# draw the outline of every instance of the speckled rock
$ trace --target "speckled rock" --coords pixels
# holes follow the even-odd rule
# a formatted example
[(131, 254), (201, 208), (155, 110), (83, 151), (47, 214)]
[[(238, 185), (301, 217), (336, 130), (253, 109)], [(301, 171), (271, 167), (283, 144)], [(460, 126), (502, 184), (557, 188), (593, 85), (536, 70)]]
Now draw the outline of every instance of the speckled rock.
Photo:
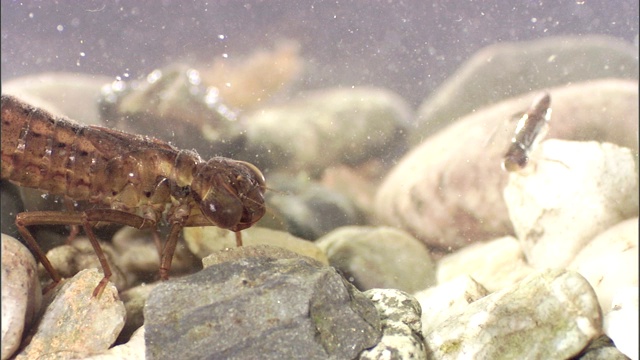
[(604, 332), (612, 339), (616, 346), (620, 351), (634, 360), (640, 359), (639, 350), (639, 327), (638, 323), (639, 313), (638, 286), (634, 287), (621, 288), (613, 294), (610, 309), (605, 309), (606, 313), (604, 324)]
[[(502, 236), (514, 234), (505, 203), (502, 198), (502, 192), (508, 180), (508, 174), (499, 167), (511, 136), (505, 123), (517, 113), (526, 110), (539, 90), (521, 97), (511, 99), (477, 111), (461, 119), (428, 139), (400, 160), (397, 166), (387, 175), (376, 196), (376, 215), (386, 224), (407, 230), (430, 246), (451, 250), (465, 246), (472, 242), (492, 239)], [(552, 118), (548, 138), (575, 140), (594, 140), (613, 143), (637, 150), (638, 116), (638, 82), (608, 79), (570, 85), (548, 90), (551, 96)]]
[(415, 293), (415, 297), (419, 302), (422, 308), (422, 330), (424, 335), (437, 328), (443, 321), (450, 317), (463, 312), (467, 308), (469, 304), (482, 298), (489, 293), (483, 286), (467, 275), (463, 275), (425, 290)]
[(510, 236), (508, 236), (486, 242), (475, 243), (439, 259), (437, 263), (437, 280), (438, 284), (444, 283), (461, 275), (468, 275), (480, 283), (490, 292), (498, 291), (517, 282), (533, 272), (533, 268), (527, 264), (518, 240)]
[(486, 105), (536, 89), (559, 86), (599, 78), (615, 78), (638, 79), (638, 69), (637, 50), (630, 44), (614, 38), (599, 36), (580, 36), (578, 37), (549, 37), (539, 40), (490, 45), (479, 51), (464, 64), (421, 105), (418, 114), (418, 123), (417, 130), (411, 132), (414, 145), (450, 122)]
[(639, 252), (638, 245), (638, 218), (634, 218), (622, 222), (611, 227), (594, 238), (579, 252), (567, 268), (577, 271), (589, 281), (597, 294), (603, 311), (611, 308), (611, 300), (613, 295), (618, 289), (633, 286), (638, 287)]
[(53, 298), (47, 307), (43, 316), (37, 325), (30, 333), (27, 347), (19, 353), (16, 359), (29, 359), (44, 358), (67, 359), (81, 358), (100, 353), (108, 349), (116, 339), (125, 322), (125, 307), (118, 297), (118, 293), (113, 283), (108, 284), (99, 298), (92, 297), (93, 291), (103, 276), (101, 272), (96, 269), (88, 269), (80, 272), (73, 277), (57, 287)]
[(23, 333), (30, 328), (36, 314), (39, 310), (42, 301), (41, 290), (37, 275), (37, 266), (33, 257), (27, 248), (14, 238), (5, 234), (1, 234), (1, 283), (2, 325), (2, 342), (1, 359), (7, 359), (19, 348)]
[[(320, 247), (313, 243), (296, 237), (286, 232), (263, 228), (255, 226), (244, 230), (241, 233), (244, 246), (250, 246), (262, 244), (280, 247), (294, 252), (298, 254), (312, 258), (324, 264), (329, 264), (327, 257)], [(234, 232), (216, 227), (192, 227), (184, 229), (184, 237), (187, 245), (193, 254), (202, 259), (210, 255), (214, 252), (228, 248), (232, 248), (236, 247), (236, 240)]]
[(365, 296), (372, 300), (380, 315), (383, 335), (380, 341), (375, 347), (363, 351), (359, 356), (359, 360), (398, 359), (426, 359), (427, 355), (424, 340), (421, 329), (421, 308), (419, 302), (412, 296), (404, 292), (393, 289), (371, 289), (364, 292)]
[(346, 88), (326, 89), (307, 93), (292, 101), (277, 106), (265, 107), (247, 115), (247, 140), (250, 152), (258, 155), (255, 160), (258, 166), (265, 169), (284, 168), (293, 172), (304, 170), (312, 174), (320, 173), (325, 167), (339, 163), (357, 164), (376, 157), (390, 159), (404, 151), (404, 134), (413, 114), (407, 103), (397, 95), (383, 89), (360, 87), (358, 88)]
[(278, 359), (289, 358), (323, 359), (334, 358), (346, 359), (356, 357), (362, 350), (373, 346), (380, 340), (381, 334), (378, 314), (372, 302), (330, 268), (311, 259), (280, 248), (259, 245), (238, 248), (216, 253), (223, 255), (218, 261), (196, 274), (162, 283), (153, 290), (144, 308), (146, 352), (147, 359), (164, 359), (171, 358), (192, 359), (205, 357)]
[(504, 196), (515, 231), (529, 263), (536, 268), (562, 268), (567, 266), (581, 249), (598, 234), (622, 220), (638, 215), (638, 167), (631, 150), (607, 143), (587, 142), (573, 142), (550, 139), (542, 143), (539, 150), (532, 156), (531, 173), (511, 173), (508, 184), (504, 191)]
[(602, 333), (602, 315), (596, 295), (587, 281), (579, 273), (557, 270), (549, 270), (533, 274), (513, 286), (487, 296), (470, 304), (463, 312), (448, 319), (424, 336), (432, 359), (456, 359), (461, 357), (479, 359), (510, 358), (516, 359), (527, 358), (549, 359), (554, 358), (570, 358), (580, 353), (595, 338)]
[(424, 289), (435, 284), (435, 267), (427, 248), (416, 239), (404, 231), (389, 227), (354, 226), (340, 227), (317, 240), (316, 244), (327, 254), (330, 264), (341, 271), (346, 278), (362, 291), (375, 288), (390, 288), (413, 292)]

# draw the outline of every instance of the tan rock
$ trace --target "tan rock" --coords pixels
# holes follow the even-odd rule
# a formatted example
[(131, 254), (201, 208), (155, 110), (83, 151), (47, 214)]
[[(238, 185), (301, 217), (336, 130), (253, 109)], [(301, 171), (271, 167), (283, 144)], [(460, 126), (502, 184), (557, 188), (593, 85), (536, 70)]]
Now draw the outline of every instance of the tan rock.
[[(516, 113), (526, 110), (538, 91), (524, 96), (508, 100), (480, 110), (463, 118), (428, 139), (405, 156), (387, 176), (380, 187), (376, 196), (376, 213), (382, 222), (409, 231), (430, 246), (452, 250), (465, 246), (472, 242), (514, 234), (502, 196), (502, 191), (507, 182), (508, 175), (500, 169), (501, 160), (512, 135), (508, 132), (499, 132), (491, 139), (492, 134)], [(547, 138), (606, 141), (630, 148), (637, 149), (638, 117), (638, 84), (634, 81), (614, 80), (610, 79), (575, 84), (550, 90), (552, 111), (551, 129)]]

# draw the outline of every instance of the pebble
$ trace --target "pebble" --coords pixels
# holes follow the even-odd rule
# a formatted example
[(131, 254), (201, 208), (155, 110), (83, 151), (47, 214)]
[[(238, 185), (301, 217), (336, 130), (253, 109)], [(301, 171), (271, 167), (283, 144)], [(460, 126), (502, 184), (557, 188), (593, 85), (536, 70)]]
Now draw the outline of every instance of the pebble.
[(373, 348), (364, 350), (359, 356), (359, 360), (398, 359), (426, 359), (427, 354), (421, 328), (421, 308), (419, 302), (411, 295), (402, 291), (394, 289), (371, 289), (364, 292), (364, 295), (371, 299), (380, 315), (383, 336), (379, 343)]
[(81, 358), (101, 353), (109, 348), (115, 341), (125, 322), (125, 309), (123, 303), (119, 299), (117, 290), (112, 283), (108, 283), (102, 294), (97, 298), (92, 297), (93, 291), (103, 276), (98, 269), (88, 269), (80, 272), (72, 278), (57, 286), (54, 291), (47, 294), (53, 297), (37, 326), (29, 333), (26, 348), (17, 355), (16, 360), (45, 358), (54, 359), (70, 359)]
[(611, 226), (625, 219), (638, 215), (638, 178), (636, 161), (630, 149), (607, 143), (566, 141), (551, 139), (541, 143), (539, 151), (534, 153), (529, 173), (510, 173), (509, 182), (504, 191), (504, 196), (515, 231), (529, 263), (535, 268), (563, 268), (568, 266), (578, 252), (597, 235)]
[(517, 239), (511, 236), (507, 236), (486, 242), (475, 243), (439, 259), (437, 263), (437, 283), (441, 284), (463, 275), (469, 275), (490, 292), (495, 292), (513, 284), (532, 273), (534, 269), (527, 264), (524, 254)]
[(124, 304), (126, 312), (126, 321), (124, 326), (118, 337), (116, 342), (120, 344), (130, 341), (134, 333), (143, 327), (144, 321), (143, 308), (151, 292), (158, 284), (157, 282), (152, 284), (143, 284), (129, 289), (120, 293), (120, 297)]
[(302, 175), (294, 177), (288, 174), (273, 174), (268, 176), (267, 183), (270, 188), (274, 190), (266, 193), (266, 206), (274, 211), (280, 223), (284, 223), (284, 228), (290, 233), (298, 237), (309, 240), (314, 240), (341, 226), (352, 225), (360, 225), (364, 223), (364, 215), (349, 198), (336, 190), (328, 188), (309, 178)]
[(87, 357), (83, 360), (136, 360), (145, 358), (145, 352), (144, 327), (141, 327), (133, 333), (130, 339), (127, 343), (113, 347), (101, 354)]
[(208, 267), (195, 274), (161, 283), (151, 293), (144, 308), (146, 353), (147, 359), (165, 359), (172, 358), (191, 359), (208, 357), (277, 359), (290, 358), (321, 359), (354, 359), (361, 351), (378, 343), (381, 336), (380, 318), (372, 302), (329, 267), (309, 258), (281, 248), (259, 245), (232, 249), (211, 254), (214, 258)]
[(465, 310), (469, 304), (486, 296), (490, 292), (468, 275), (462, 275), (443, 283), (440, 283), (436, 286), (417, 292), (414, 295), (421, 305), (422, 311), (422, 333), (426, 334), (437, 328), (446, 319)]
[(578, 273), (559, 270), (547, 270), (529, 276), (513, 286), (491, 294), (468, 305), (462, 312), (447, 319), (439, 326), (425, 334), (426, 343), (431, 352), (430, 358), (439, 359), (456, 359), (461, 358), (484, 359), (520, 359), (524, 358), (539, 359), (567, 359), (580, 353), (594, 339), (602, 333), (602, 315), (596, 295), (587, 281)]
[[(54, 248), (47, 253), (47, 257), (53, 266), (63, 278), (68, 278), (72, 277), (82, 270), (93, 268), (99, 269), (102, 274), (102, 267), (96, 254), (87, 237), (82, 236), (74, 239), (70, 245), (63, 245)], [(112, 273), (110, 280), (115, 285), (118, 290), (125, 290), (128, 286), (127, 280), (124, 274), (120, 269), (117, 261), (118, 257), (114, 255), (114, 250), (111, 244), (101, 242), (100, 245), (106, 257)], [(50, 276), (41, 267), (41, 273), (46, 276)]]
[(406, 150), (404, 135), (408, 126), (412, 119), (412, 112), (408, 104), (396, 94), (384, 89), (368, 87), (331, 88), (309, 92), (283, 104), (264, 107), (249, 114), (245, 118), (247, 125), (247, 144), (250, 153), (260, 155), (254, 159), (258, 167), (264, 170), (283, 168), (292, 173), (305, 171), (313, 175), (321, 173), (324, 168), (341, 163), (353, 165), (361, 163), (373, 158), (393, 159)]
[(613, 294), (611, 305), (605, 316), (604, 323), (604, 331), (613, 341), (619, 350), (633, 360), (637, 360), (640, 358), (639, 351), (639, 326), (638, 322), (639, 316), (639, 290), (638, 286), (621, 288)]
[(19, 348), (23, 333), (28, 331), (40, 308), (42, 300), (40, 284), (37, 275), (37, 265), (29, 250), (20, 242), (14, 238), (5, 234), (1, 234), (1, 278), (2, 336), (1, 359), (7, 359)]
[[(451, 251), (468, 245), (473, 242), (494, 239), (498, 237), (515, 234), (507, 210), (502, 193), (508, 181), (508, 174), (501, 169), (501, 161), (512, 135), (506, 123), (515, 114), (529, 108), (532, 100), (540, 91), (534, 92), (486, 107), (468, 115), (427, 139), (398, 161), (397, 165), (387, 174), (376, 195), (375, 211), (381, 222), (408, 231), (431, 247)], [(613, 143), (632, 149), (638, 149), (638, 86), (636, 81), (605, 79), (549, 89), (553, 109), (549, 139), (590, 140)]]
[(512, 43), (501, 43), (488, 46), (477, 52), (468, 60), (422, 103), (418, 111), (417, 131), (411, 131), (413, 143), (418, 143), (452, 121), (487, 105), (537, 89), (560, 86), (592, 79), (609, 78), (638, 79), (638, 69), (637, 50), (632, 45), (618, 39), (600, 36), (582, 36), (578, 37), (554, 37), (531, 41)]
[[(255, 226), (242, 231), (243, 246), (268, 245), (280, 247), (294, 252), (298, 254), (312, 258), (324, 264), (329, 264), (327, 257), (319, 246), (313, 243), (296, 237), (286, 232), (263, 228)], [(190, 251), (198, 258), (203, 259), (215, 252), (224, 249), (236, 247), (236, 240), (234, 232), (216, 227), (192, 227), (184, 229), (184, 235), (185, 241)]]
[[(119, 268), (125, 273), (128, 282), (130, 286), (136, 286), (142, 283), (150, 282), (158, 280), (160, 262), (158, 250), (154, 242), (151, 231), (145, 230), (140, 230), (129, 227), (124, 227), (115, 233), (112, 239), (113, 248), (116, 250)], [(184, 241), (179, 239), (172, 259), (170, 277), (194, 273), (202, 268), (200, 259), (189, 250)], [(161, 234), (160, 239), (163, 244), (166, 240), (166, 236)]]
[(357, 226), (347, 226), (336, 229), (314, 242), (326, 253), (330, 264), (338, 270), (361, 291), (377, 288), (396, 289), (411, 293), (427, 288), (435, 284), (435, 266), (428, 249), (419, 241), (404, 231), (389, 227)]
[(438, 284), (444, 283), (461, 275), (468, 275), (477, 281), (490, 292), (497, 291), (517, 283), (535, 270), (527, 262), (517, 239), (512, 236), (507, 236), (485, 242), (474, 243), (451, 254), (446, 255), (438, 261), (437, 272)]
[(633, 286), (638, 286), (639, 253), (638, 244), (638, 218), (623, 221), (611, 227), (598, 235), (585, 246), (576, 256), (567, 268), (577, 271), (589, 281), (598, 296), (603, 312), (611, 308), (611, 300), (614, 294), (618, 289)]

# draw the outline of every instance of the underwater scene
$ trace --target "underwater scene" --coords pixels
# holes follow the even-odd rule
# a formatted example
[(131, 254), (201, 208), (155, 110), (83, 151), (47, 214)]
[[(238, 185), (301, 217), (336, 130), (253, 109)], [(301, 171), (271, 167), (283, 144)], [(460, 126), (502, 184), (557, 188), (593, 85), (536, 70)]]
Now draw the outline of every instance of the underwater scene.
[(639, 3), (630, 0), (608, 1), (334, 1), (21, 1), (1, 0), (1, 103), (2, 359), (640, 359), (638, 338), (639, 208)]

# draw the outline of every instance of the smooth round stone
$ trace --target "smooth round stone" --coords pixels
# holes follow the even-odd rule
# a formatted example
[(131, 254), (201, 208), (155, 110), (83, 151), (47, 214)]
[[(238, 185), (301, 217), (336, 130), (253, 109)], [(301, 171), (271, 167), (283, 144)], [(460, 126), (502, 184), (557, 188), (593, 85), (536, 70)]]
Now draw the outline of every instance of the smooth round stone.
[(375, 288), (392, 288), (412, 293), (429, 287), (435, 284), (435, 267), (428, 249), (419, 241), (404, 231), (389, 227), (355, 226), (340, 227), (317, 240), (316, 244), (326, 253), (330, 264), (341, 271), (347, 279), (363, 291)]
[[(81, 271), (87, 269), (98, 269), (102, 274), (103, 270), (97, 255), (87, 237), (82, 236), (73, 240), (70, 245), (63, 245), (54, 248), (47, 253), (47, 257), (62, 278), (71, 278)], [(128, 286), (127, 280), (124, 274), (120, 269), (118, 259), (111, 244), (105, 243), (99, 243), (102, 249), (109, 265), (112, 274), (110, 281), (120, 290), (125, 290)]]
[(515, 231), (529, 263), (536, 268), (566, 268), (580, 250), (598, 234), (625, 219), (638, 216), (638, 169), (636, 159), (630, 149), (608, 143), (567, 141), (551, 139), (542, 143), (539, 150), (532, 157), (532, 164), (524, 170), (528, 171), (511, 173), (508, 184), (504, 191), (504, 196)]
[[(298, 254), (312, 258), (324, 264), (329, 264), (327, 257), (319, 247), (313, 243), (294, 236), (286, 232), (257, 227), (256, 226), (241, 231), (243, 247), (259, 245), (268, 245), (280, 247), (294, 252)], [(203, 259), (215, 252), (229, 248), (236, 248), (236, 237), (234, 232), (216, 227), (191, 227), (184, 229), (184, 237), (188, 247), (196, 257)]]
[(37, 275), (37, 265), (31, 253), (22, 243), (9, 235), (1, 234), (1, 274), (2, 334), (2, 346), (1, 355), (2, 359), (7, 359), (19, 348), (23, 333), (28, 330), (41, 306), (42, 297), (40, 284)]
[[(469, 114), (427, 139), (403, 157), (386, 177), (377, 192), (375, 206), (377, 217), (384, 223), (408, 231), (431, 247), (452, 251), (476, 241), (490, 240), (502, 236), (515, 235), (502, 194), (510, 176), (501, 169), (501, 162), (513, 133), (509, 128), (508, 120), (518, 113), (526, 110), (541, 89), (520, 97), (509, 99)], [(638, 81), (604, 79), (547, 89), (551, 96), (552, 116), (548, 138), (575, 140), (593, 140), (612, 143), (632, 149), (638, 149)]]
[(98, 100), (100, 96), (102, 86), (114, 80), (112, 77), (88, 74), (57, 72), (50, 72), (16, 78), (3, 84), (3, 94), (11, 94), (35, 106), (41, 107), (59, 116), (66, 116), (81, 123), (97, 125), (101, 124), (98, 109)]
[(406, 149), (404, 135), (412, 117), (412, 111), (406, 102), (396, 94), (384, 89), (368, 87), (332, 88), (308, 92), (291, 101), (275, 106), (260, 108), (246, 116), (248, 147), (252, 153), (257, 154), (255, 161), (259, 167), (267, 169), (283, 168), (291, 172), (305, 171), (314, 174), (320, 174), (324, 168), (340, 163), (347, 164), (358, 164), (373, 158), (393, 159)]
[(604, 332), (612, 339), (619, 350), (626, 355), (635, 360), (640, 358), (638, 353), (639, 345), (639, 327), (638, 323), (639, 311), (639, 305), (638, 286), (619, 288), (613, 295), (610, 309), (604, 309), (609, 312), (605, 315), (604, 326)]
[(115, 346), (98, 355), (86, 357), (83, 360), (101, 360), (144, 359), (145, 357), (146, 349), (144, 337), (144, 326), (142, 326), (132, 334), (130, 339), (127, 343)]
[(517, 239), (508, 236), (486, 242), (475, 243), (439, 259), (437, 263), (437, 280), (439, 284), (449, 281), (461, 275), (468, 275), (480, 283), (490, 292), (498, 291), (517, 282), (533, 272), (535, 270), (527, 262)]
[(631, 44), (612, 37), (596, 36), (580, 36), (578, 37), (549, 37), (537, 40), (508, 43), (500, 43), (488, 46), (477, 52), (468, 60), (422, 103), (418, 111), (417, 130), (411, 132), (411, 138), (414, 144), (421, 141), (452, 121), (487, 105), (537, 89), (560, 86), (592, 79), (609, 78), (638, 79), (638, 70), (637, 49)]
[(469, 304), (480, 299), (490, 293), (480, 284), (468, 275), (462, 275), (445, 282), (441, 283), (428, 289), (417, 292), (414, 295), (421, 305), (422, 311), (422, 331), (424, 335), (435, 329), (448, 318), (455, 315), (463, 312)]
[(430, 358), (449, 359), (469, 358), (474, 359), (490, 359), (503, 358), (512, 359), (535, 358), (540, 359), (571, 358), (577, 355), (602, 333), (602, 315), (596, 295), (587, 281), (576, 272), (559, 270), (546, 270), (531, 275), (514, 285), (486, 296), (466, 306), (462, 312), (450, 317), (425, 335), (427, 346), (430, 351)]
[(589, 281), (597, 294), (602, 308), (605, 313), (611, 309), (612, 299), (615, 292), (622, 288), (633, 286), (638, 286), (639, 253), (638, 244), (638, 218), (634, 218), (619, 223), (604, 231), (588, 243), (576, 256), (567, 268), (577, 271)]

